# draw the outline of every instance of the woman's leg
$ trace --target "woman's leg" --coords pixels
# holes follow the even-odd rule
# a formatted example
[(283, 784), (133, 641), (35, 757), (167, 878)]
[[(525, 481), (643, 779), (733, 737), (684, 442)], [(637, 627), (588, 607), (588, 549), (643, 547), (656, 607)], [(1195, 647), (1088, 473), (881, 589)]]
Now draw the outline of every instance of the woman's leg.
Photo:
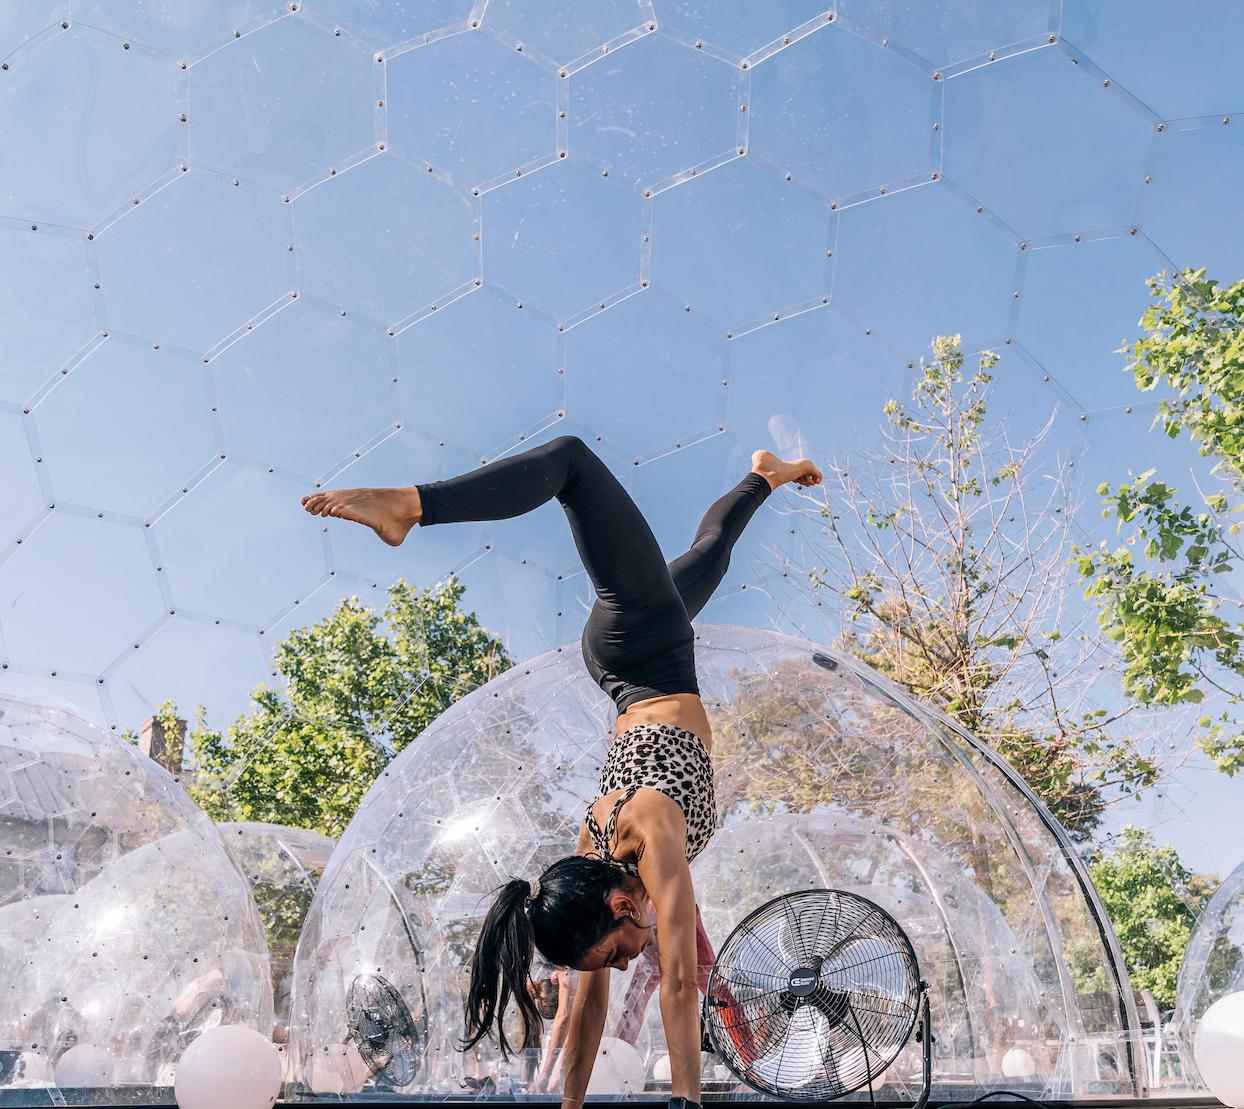
[(416, 485), (422, 505), (421, 527), (454, 522), (506, 519), (521, 515), (556, 497), (565, 511), (578, 552), (601, 603), (614, 610), (647, 610), (679, 600), (659, 545), (640, 510), (603, 461), (577, 436), (563, 436), (447, 480)]
[(689, 619), (693, 619), (702, 609), (723, 577), (728, 567), (732, 548), (755, 512), (772, 492), (769, 482), (762, 474), (752, 471), (710, 507), (701, 521), (689, 550), (669, 564), (668, 570), (683, 600)]
[[(621, 714), (637, 701), (662, 694), (699, 693), (695, 664), (694, 635), (690, 621), (703, 607), (727, 570), (732, 548), (752, 516), (774, 488), (762, 473), (752, 471), (707, 510), (690, 549), (667, 568), (677, 599), (673, 604), (664, 596), (649, 609), (619, 610), (597, 600), (585, 625), (581, 642), (583, 655), (589, 673), (614, 702)], [(796, 474), (800, 470), (776, 459), (775, 479)]]

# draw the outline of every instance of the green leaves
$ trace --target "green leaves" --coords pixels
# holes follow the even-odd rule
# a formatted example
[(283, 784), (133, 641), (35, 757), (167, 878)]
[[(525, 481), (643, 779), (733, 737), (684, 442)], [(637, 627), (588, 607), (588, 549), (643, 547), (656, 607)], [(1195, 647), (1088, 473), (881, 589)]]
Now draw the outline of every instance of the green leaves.
[(1096, 858), (1089, 870), (1119, 938), (1133, 987), (1151, 990), (1159, 1006), (1166, 1009), (1174, 1005), (1177, 975), (1196, 915), (1214, 881), (1200, 878), (1183, 865), (1172, 847), (1155, 845), (1149, 833), (1129, 826), (1124, 829), (1112, 854)]
[[(1146, 471), (1128, 483), (1100, 485), (1104, 516), (1116, 519), (1125, 546), (1092, 554), (1077, 553), (1074, 564), (1085, 586), (1085, 595), (1095, 601), (1101, 630), (1122, 648), (1124, 692), (1146, 707), (1200, 702), (1214, 694), (1228, 706), (1239, 704), (1244, 675), (1244, 631), (1239, 600), (1219, 592), (1217, 576), (1241, 567), (1241, 553), (1232, 541), (1240, 525), (1225, 518), (1244, 509), (1244, 280), (1224, 290), (1201, 269), (1177, 277), (1163, 274), (1148, 281), (1155, 302), (1140, 320), (1146, 334), (1129, 348), (1138, 387), (1151, 390), (1162, 380), (1175, 391), (1175, 399), (1161, 402), (1156, 420), (1171, 438), (1187, 432), (1202, 455), (1216, 459), (1213, 468), (1227, 488), (1203, 495), (1204, 512), (1176, 500), (1178, 490)], [(1225, 714), (1203, 717), (1201, 746), (1220, 769), (1231, 775), (1244, 767), (1244, 725)]]
[(252, 693), (253, 712), (230, 725), (223, 733), (209, 729), (202, 705), (191, 737), (197, 766), (191, 793), (215, 820), (265, 820), (340, 835), (366, 792), (392, 756), (413, 741), (450, 704), (512, 665), (501, 643), (480, 626), (474, 614), (459, 612), (458, 603), (466, 588), (453, 578), (435, 589), (419, 591), (400, 579), (389, 587), (387, 607), (381, 617), (353, 597), (342, 600), (330, 616), (316, 624), (292, 631), (275, 649), (275, 662), (285, 682), (284, 695), (261, 685)]
[(1244, 478), (1244, 280), (1223, 289), (1202, 270), (1187, 270), (1181, 277), (1163, 274), (1148, 282), (1155, 300), (1140, 321), (1147, 334), (1133, 343), (1130, 349), (1131, 365), (1138, 387), (1148, 391), (1164, 380), (1176, 393), (1175, 399), (1161, 401), (1155, 423), (1161, 423), (1167, 435), (1174, 438), (1186, 430), (1202, 454), (1215, 459), (1214, 470), (1238, 482)]
[[(931, 345), (932, 359), (921, 358), (919, 375), (908, 406), (890, 398), (883, 410), (893, 429), (918, 439), (925, 438), (952, 457), (948, 459), (928, 450), (907, 461), (928, 490), (956, 504), (966, 497), (980, 497), (983, 491), (980, 478), (971, 470), (980, 441), (980, 429), (987, 413), (985, 398), (994, 376), (989, 372), (1000, 361), (997, 354), (989, 350), (978, 354), (978, 366), (964, 387), (963, 358), (960, 335), (935, 337)], [(993, 486), (1017, 476), (1011, 463), (1004, 463), (988, 480)], [(895, 517), (877, 516), (878, 526), (893, 524)]]

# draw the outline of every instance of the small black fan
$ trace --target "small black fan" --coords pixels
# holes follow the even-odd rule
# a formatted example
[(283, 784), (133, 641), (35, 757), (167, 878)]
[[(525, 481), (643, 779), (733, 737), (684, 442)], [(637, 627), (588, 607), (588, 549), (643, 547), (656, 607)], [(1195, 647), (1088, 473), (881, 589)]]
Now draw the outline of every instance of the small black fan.
[(355, 1043), (360, 1054), (373, 1076), (382, 1078), (393, 1087), (404, 1087), (413, 1080), (419, 1068), (422, 1054), (421, 1038), (411, 1013), (397, 990), (382, 976), (371, 974), (360, 974), (352, 982), (347, 999), (347, 1039)]
[(821, 1101), (835, 1098), (868, 1085), (892, 1063), (909, 1038), (918, 1018), (924, 1050), (924, 1089), (917, 1106), (926, 1104), (931, 1080), (931, 1042), (927, 994), (911, 944), (897, 923), (877, 905), (857, 895), (831, 889), (812, 889), (779, 896), (750, 913), (725, 940), (711, 972), (705, 999), (705, 1027), (715, 1052), (738, 1078), (758, 1091), (779, 1097)]

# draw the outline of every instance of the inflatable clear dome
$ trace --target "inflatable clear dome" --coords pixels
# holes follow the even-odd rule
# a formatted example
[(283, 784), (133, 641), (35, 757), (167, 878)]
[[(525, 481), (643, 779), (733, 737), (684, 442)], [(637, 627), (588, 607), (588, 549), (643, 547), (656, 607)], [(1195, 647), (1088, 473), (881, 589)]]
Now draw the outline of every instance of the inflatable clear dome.
[(1195, 1081), (1197, 1077), (1193, 1049), (1196, 1030), (1201, 1018), (1214, 1002), (1230, 993), (1244, 991), (1244, 861), (1223, 882), (1200, 914), (1182, 961), (1177, 982), (1176, 1005), (1170, 1028), (1178, 1038), (1181, 1056), (1187, 1077)]
[[(715, 951), (748, 912), (779, 893), (825, 886), (861, 893), (890, 912), (909, 936), (931, 988), (936, 1096), (967, 1099), (999, 1085), (1052, 1097), (1137, 1093), (1139, 1063), (1136, 1016), (1112, 929), (1064, 832), (1008, 767), (982, 745), (857, 661), (806, 641), (772, 632), (707, 625), (697, 628), (698, 679), (712, 725), (718, 831), (691, 868), (705, 927)], [(584, 809), (593, 797), (614, 718), (613, 707), (587, 676), (576, 645), (556, 649), (508, 672), (452, 705), (374, 784), (335, 850), (309, 912), (296, 958), (290, 1072), (296, 1089), (332, 1093), (387, 1089), (430, 1098), (481, 1090), (522, 1092), (540, 1063), (533, 1053), (502, 1062), (495, 1048), (458, 1051), (468, 960), (493, 891), (511, 876), (529, 877), (573, 850)], [(669, 1090), (662, 1025), (647, 963), (640, 958), (613, 977), (605, 1036), (630, 1042), (643, 1062), (645, 1089), (655, 1095)], [(412, 1066), (399, 1087), (389, 1068), (373, 1076), (361, 1062), (350, 1027), (352, 990), (381, 978), (405, 1003)], [(881, 1081), (887, 1098), (912, 1098), (920, 1085), (920, 1048), (910, 1042)], [(704, 1091), (755, 1096), (707, 1058)]]
[(167, 771), (124, 742), (66, 712), (0, 696), (0, 1085), (82, 1085), (84, 1073), (93, 1085), (171, 1085), (174, 1065), (185, 1047), (204, 1029), (220, 1023), (240, 1023), (268, 1032), (272, 1023), (272, 992), (264, 934), (252, 898), (213, 825)]
[(273, 988), (274, 1040), (281, 1044), (287, 1039), (294, 956), (300, 932), (317, 885), (330, 857), (335, 842), (329, 837), (309, 830), (259, 822), (225, 822), (217, 825), (223, 842), (249, 884), (267, 939)]

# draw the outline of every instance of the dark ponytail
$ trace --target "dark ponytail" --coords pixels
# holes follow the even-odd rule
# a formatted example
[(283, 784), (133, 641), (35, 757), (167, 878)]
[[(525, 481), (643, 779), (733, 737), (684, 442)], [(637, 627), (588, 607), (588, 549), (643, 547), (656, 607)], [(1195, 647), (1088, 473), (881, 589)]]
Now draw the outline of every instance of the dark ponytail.
[(593, 858), (575, 855), (558, 860), (539, 877), (537, 897), (526, 904), (532, 885), (524, 879), (512, 879), (504, 885), (484, 918), (471, 963), (469, 986), (464, 1008), (466, 1034), (461, 1047), (466, 1052), (495, 1027), (503, 1059), (513, 1052), (503, 1029), (503, 1020), (511, 997), (515, 1000), (522, 1026), (521, 1050), (540, 1045), (542, 1026), (539, 1010), (527, 986), (535, 948), (554, 966), (574, 966), (619, 923), (606, 903), (609, 893), (632, 880), (621, 867)]
[(465, 1005), (466, 1037), (463, 1041), (463, 1051), (468, 1050), (484, 1037), (495, 1022), (503, 1059), (511, 1052), (501, 1021), (512, 995), (517, 1003), (523, 1027), (522, 1048), (539, 1045), (541, 1025), (538, 1009), (527, 988), (534, 944), (531, 924), (524, 906), (531, 887), (525, 879), (511, 879), (505, 885), (484, 918), (471, 964), (469, 989)]

